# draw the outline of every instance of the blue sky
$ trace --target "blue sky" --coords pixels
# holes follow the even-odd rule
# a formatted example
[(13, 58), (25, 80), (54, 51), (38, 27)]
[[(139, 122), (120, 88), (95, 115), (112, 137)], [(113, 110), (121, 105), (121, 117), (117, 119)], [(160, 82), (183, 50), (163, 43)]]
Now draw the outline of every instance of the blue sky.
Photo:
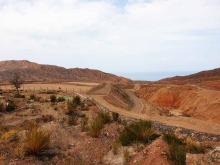
[(72, 67), (93, 68), (102, 70), (108, 72), (121, 73), (130, 77), (143, 77), (143, 79), (158, 79), (167, 75), (183, 74), (220, 67), (220, 0), (110, 0), (4, 0), (0, 0), (0, 60), (17, 59), (25, 59), (41, 63), (60, 65), (68, 68)]

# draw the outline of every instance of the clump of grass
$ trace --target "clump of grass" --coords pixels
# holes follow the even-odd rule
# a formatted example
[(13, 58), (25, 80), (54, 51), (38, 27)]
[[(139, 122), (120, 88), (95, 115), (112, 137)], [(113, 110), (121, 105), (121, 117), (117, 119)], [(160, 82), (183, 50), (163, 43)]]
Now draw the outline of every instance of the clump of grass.
[(89, 118), (85, 117), (83, 118), (82, 118), (80, 123), (81, 129), (81, 131), (87, 131), (88, 129), (88, 119)]
[(132, 144), (133, 142), (137, 142), (148, 143), (155, 139), (159, 136), (152, 127), (152, 125), (150, 121), (140, 121), (131, 124), (125, 127), (124, 131), (121, 133), (119, 139), (122, 145), (125, 146)]
[(24, 150), (26, 154), (28, 154), (38, 156), (41, 152), (46, 150), (49, 149), (50, 143), (50, 134), (42, 130), (38, 127), (33, 125), (33, 127), (29, 128), (31, 129), (27, 131), (25, 140), (24, 145)]
[(99, 135), (101, 131), (101, 129), (102, 129), (104, 124), (102, 119), (100, 117), (96, 117), (90, 124), (89, 128), (89, 132), (90, 136), (97, 138)]
[(177, 165), (185, 165), (186, 161), (186, 153), (193, 153), (195, 154), (200, 153), (204, 153), (206, 149), (199, 144), (195, 142), (190, 139), (186, 140), (185, 142), (177, 137), (173, 134), (165, 134), (163, 137), (163, 139), (167, 142), (169, 146), (170, 156), (171, 159), (174, 160)]
[(113, 121), (117, 122), (118, 120), (119, 122), (119, 114), (115, 112), (112, 112), (112, 117)]
[(68, 123), (70, 126), (77, 125), (77, 116), (75, 115), (69, 115), (68, 118)]
[(57, 98), (57, 102), (64, 102), (65, 100), (65, 98), (61, 96)]
[(50, 98), (51, 103), (55, 103), (57, 101), (57, 97), (55, 95), (51, 95)]
[(103, 124), (107, 124), (107, 123), (111, 122), (111, 118), (109, 113), (107, 112), (99, 112), (98, 115), (98, 119), (99, 117), (101, 121), (102, 119)]
[(40, 99), (40, 97), (35, 95), (36, 94), (31, 94), (30, 96), (30, 100), (37, 101), (41, 100)]
[(118, 154), (119, 146), (120, 148), (120, 143), (117, 141), (113, 143), (112, 146), (112, 151), (114, 155), (117, 155)]

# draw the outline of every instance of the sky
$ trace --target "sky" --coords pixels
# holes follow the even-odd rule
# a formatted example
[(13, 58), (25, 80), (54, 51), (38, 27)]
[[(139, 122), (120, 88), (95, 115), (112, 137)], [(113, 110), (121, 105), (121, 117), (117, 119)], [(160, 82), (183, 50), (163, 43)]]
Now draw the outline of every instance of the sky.
[(167, 76), (182, 75), (204, 70), (220, 67), (220, 0), (0, 0), (0, 60), (19, 60), (24, 59), (45, 64), (51, 64), (63, 66), (69, 68), (77, 67), (86, 68), (93, 68), (130, 77), (136, 79), (159, 79)]

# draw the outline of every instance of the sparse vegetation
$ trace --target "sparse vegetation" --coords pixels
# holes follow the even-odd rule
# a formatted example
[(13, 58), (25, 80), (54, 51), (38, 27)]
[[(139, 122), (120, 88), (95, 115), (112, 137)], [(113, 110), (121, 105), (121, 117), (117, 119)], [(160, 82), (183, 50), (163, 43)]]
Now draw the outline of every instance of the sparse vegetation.
[(6, 111), (9, 112), (11, 112), (15, 110), (16, 108), (16, 107), (15, 103), (11, 100), (10, 99), (7, 103), (6, 107)]
[(26, 154), (28, 154), (37, 156), (43, 151), (49, 149), (50, 145), (50, 134), (42, 130), (38, 127), (37, 128), (36, 126), (32, 128), (26, 133), (26, 137), (24, 146), (24, 150)]
[(81, 131), (87, 131), (88, 129), (88, 119), (89, 118), (85, 117), (83, 118), (82, 118), (80, 123), (81, 129)]
[(51, 95), (50, 98), (51, 103), (55, 103), (57, 101), (57, 97), (55, 95)]
[(123, 153), (124, 159), (124, 165), (127, 165), (129, 162), (130, 158), (130, 154), (128, 150), (126, 148)]
[(64, 102), (65, 100), (65, 98), (61, 96), (60, 95), (57, 99), (57, 102)]
[(70, 126), (77, 125), (77, 116), (75, 115), (69, 115), (68, 118), (68, 123)]
[(108, 124), (107, 123), (111, 122), (111, 118), (109, 112), (99, 112), (98, 115), (97, 119), (98, 117), (101, 121), (102, 120), (103, 125), (104, 124)]
[(102, 129), (104, 124), (102, 119), (100, 117), (96, 117), (90, 124), (89, 129), (89, 134), (93, 137), (98, 137), (101, 131), (101, 129)]
[(30, 96), (30, 100), (37, 101), (41, 100), (40, 99), (40, 97), (35, 95), (36, 94), (31, 94)]
[(119, 122), (119, 114), (115, 112), (112, 112), (112, 117), (113, 121), (117, 122), (118, 120)]
[(121, 133), (119, 139), (122, 145), (125, 146), (132, 144), (133, 142), (137, 142), (148, 143), (155, 139), (159, 136), (154, 130), (151, 125), (151, 122), (149, 121), (140, 121), (131, 124), (125, 127), (124, 131)]
[(20, 91), (21, 86), (23, 83), (23, 81), (18, 73), (14, 73), (12, 79), (10, 80), (11, 84), (15, 87), (16, 91), (16, 96), (20, 96), (20, 94), (19, 89)]
[(185, 165), (186, 157), (186, 153), (204, 153), (205, 150), (206, 149), (199, 145), (196, 145), (195, 143), (191, 141), (192, 142), (185, 142), (177, 137), (173, 134), (165, 134), (163, 137), (163, 139), (167, 142), (169, 146), (170, 156), (171, 159), (174, 160), (177, 165)]
[(116, 154), (117, 156), (118, 152), (120, 146), (120, 143), (117, 141), (115, 141), (112, 145), (112, 151), (115, 156)]

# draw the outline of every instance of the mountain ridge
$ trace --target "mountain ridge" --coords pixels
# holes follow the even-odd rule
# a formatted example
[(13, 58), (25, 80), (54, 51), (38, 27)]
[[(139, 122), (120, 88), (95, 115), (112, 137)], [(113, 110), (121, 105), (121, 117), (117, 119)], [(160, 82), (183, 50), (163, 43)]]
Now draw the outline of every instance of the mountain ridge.
[(124, 83), (125, 82), (129, 82), (130, 80), (126, 78), (114, 75), (115, 74), (107, 73), (98, 70), (85, 68), (68, 68), (68, 69), (64, 67), (53, 65), (40, 64), (33, 62), (32, 62), (25, 60), (9, 60), (7, 61), (0, 61), (0, 81), (1, 81), (5, 82), (10, 80), (12, 76), (13, 73), (17, 73), (26, 81), (50, 81), (48, 82), (57, 81), (103, 81), (120, 82)]

